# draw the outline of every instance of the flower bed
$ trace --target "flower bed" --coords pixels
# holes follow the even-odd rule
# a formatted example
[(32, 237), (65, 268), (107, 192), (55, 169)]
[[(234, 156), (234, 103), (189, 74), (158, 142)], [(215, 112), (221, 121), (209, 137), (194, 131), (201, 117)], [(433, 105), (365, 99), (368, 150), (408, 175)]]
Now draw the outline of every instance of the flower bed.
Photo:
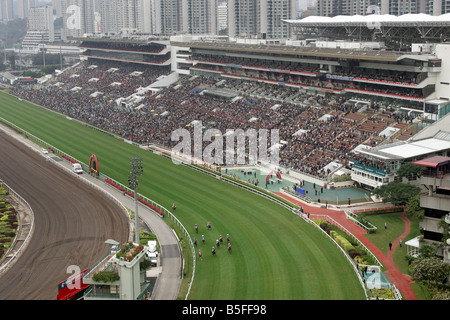
[(0, 196), (0, 260), (6, 252), (7, 252), (11, 245), (13, 243), (17, 233), (18, 223), (17, 213), (13, 206), (6, 201), (5, 199)]
[(396, 213), (403, 212), (405, 208), (403, 206), (400, 206), (396, 207), (383, 208), (379, 209), (367, 210), (362, 209), (360, 210), (355, 210), (354, 213), (359, 215), (360, 214), (377, 214), (392, 213)]
[(116, 254), (116, 258), (123, 258), (128, 261), (132, 261), (136, 255), (137, 255), (143, 250), (144, 246), (142, 245), (135, 245), (131, 242), (127, 244), (122, 246), (121, 250)]
[[(377, 265), (374, 259), (360, 243), (351, 236), (346, 233), (336, 226), (331, 224), (325, 219), (312, 219), (312, 221), (319, 225), (323, 230), (333, 238), (336, 242), (352, 259), (358, 267), (361, 272), (366, 266)], [(373, 298), (380, 299), (396, 299), (393, 291), (387, 288), (380, 288), (378, 289), (373, 289), (371, 290)]]

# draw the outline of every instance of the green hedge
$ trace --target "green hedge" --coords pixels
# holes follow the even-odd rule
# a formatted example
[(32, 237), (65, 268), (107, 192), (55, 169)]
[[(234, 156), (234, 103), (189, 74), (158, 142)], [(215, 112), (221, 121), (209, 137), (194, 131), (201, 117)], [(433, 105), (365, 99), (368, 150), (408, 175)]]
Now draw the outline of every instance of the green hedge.
[(357, 213), (358, 215), (363, 214), (375, 214), (394, 213), (404, 212), (404, 207), (395, 207), (391, 208), (381, 209), (362, 211)]
[(339, 245), (348, 253), (352, 250), (355, 250), (355, 247), (351, 244), (349, 240), (348, 240), (343, 236), (338, 234), (334, 231), (330, 231), (330, 236), (334, 238)]

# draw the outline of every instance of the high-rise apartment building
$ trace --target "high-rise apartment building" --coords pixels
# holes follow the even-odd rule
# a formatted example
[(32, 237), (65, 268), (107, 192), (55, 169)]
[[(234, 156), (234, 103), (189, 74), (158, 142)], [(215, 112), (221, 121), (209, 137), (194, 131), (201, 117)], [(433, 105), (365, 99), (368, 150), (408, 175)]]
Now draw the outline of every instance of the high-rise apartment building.
[(318, 15), (323, 16), (351, 15), (381, 14), (382, 6), (383, 8), (382, 2), (385, 0), (317, 0), (317, 9)]
[(260, 17), (261, 33), (267, 37), (271, 39), (280, 38), (288, 38), (290, 34), (289, 24), (285, 23), (284, 20), (296, 19), (297, 15), (298, 2), (294, 0), (295, 1), (279, 0), (278, 1), (272, 0), (261, 0), (260, 3), (261, 7), (260, 11)]
[(218, 34), (218, 29), (217, 0), (187, 0), (188, 22), (188, 30), (187, 30), (189, 34)]
[(37, 1), (33, 0), (18, 0), (17, 3), (17, 17), (20, 19), (24, 19), (28, 17), (28, 10), (31, 8), (35, 7), (36, 3), (35, 2)]
[(226, 1), (222, 1), (218, 3), (217, 15), (219, 31), (224, 30), (228, 28), (228, 2)]
[(85, 34), (90, 34), (94, 33), (95, 19), (94, 0), (62, 0), (61, 7), (63, 16), (64, 30), (62, 36), (64, 40), (68, 37), (79, 37)]
[(153, 6), (154, 30), (154, 34), (163, 35), (172, 35), (187, 32), (187, 0), (153, 0)]
[(64, 24), (63, 38), (81, 36), (94, 33), (113, 34), (141, 33), (168, 36), (179, 34), (206, 35), (219, 35), (219, 30), (228, 28), (228, 34), (233, 37), (252, 37), (285, 38), (290, 36), (289, 24), (283, 21), (297, 18), (298, 0), (230, 0), (226, 1), (210, 0), (52, 0), (55, 2), (60, 1)]
[(6, 21), (13, 20), (14, 18), (14, 4), (13, 0), (0, 0), (0, 21)]
[(110, 33), (117, 34), (126, 30), (142, 31), (144, 27), (144, 2), (150, 2), (146, 0), (101, 0), (98, 2), (99, 6), (99, 10), (97, 15), (97, 19), (101, 19), (100, 25), (102, 26), (99, 31), (97, 27), (94, 33)]
[[(52, 0), (52, 5), (55, 17), (62, 17), (62, 0)], [(34, 1), (36, 0), (32, 0)]]
[(31, 49), (35, 48), (44, 43), (50, 43), (55, 41), (55, 35), (53, 14), (53, 10), (52, 6), (40, 6), (38, 7), (33, 7), (28, 10), (28, 18), (27, 33), (22, 42), (23, 48), (26, 49)]
[(289, 32), (288, 25), (282, 20), (296, 19), (298, 3), (296, 0), (228, 0), (228, 17), (229, 35), (232, 37), (251, 37), (260, 36), (270, 38), (285, 38), (289, 36)]

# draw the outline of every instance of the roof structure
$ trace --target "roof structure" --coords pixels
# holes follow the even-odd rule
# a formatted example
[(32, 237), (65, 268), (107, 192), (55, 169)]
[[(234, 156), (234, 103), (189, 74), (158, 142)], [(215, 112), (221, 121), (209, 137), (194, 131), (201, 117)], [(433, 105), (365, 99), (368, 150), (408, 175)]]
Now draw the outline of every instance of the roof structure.
[(375, 22), (385, 25), (401, 25), (399, 24), (408, 25), (430, 25), (443, 24), (447, 25), (450, 24), (450, 13), (445, 14), (438, 16), (429, 15), (420, 13), (422, 14), (407, 14), (399, 16), (391, 15), (387, 14), (383, 15), (378, 14), (366, 15), (359, 15), (347, 16), (343, 15), (331, 17), (317, 16), (309, 16), (303, 19), (297, 20), (285, 20), (289, 23), (301, 25), (314, 25), (327, 24), (350, 25), (354, 24), (361, 25), (366, 25)]
[(388, 160), (399, 160), (412, 159), (426, 155), (440, 152), (450, 150), (450, 141), (434, 138), (430, 138), (417, 141), (403, 141), (368, 149), (360, 148), (357, 149), (358, 153), (374, 156), (379, 159)]
[(291, 25), (294, 33), (298, 36), (307, 35), (312, 35), (337, 39), (348, 38), (371, 40), (377, 38), (381, 40), (390, 38), (407, 40), (436, 41), (442, 42), (450, 39), (450, 12), (439, 16), (435, 16), (424, 14), (407, 14), (399, 16), (374, 14), (372, 15), (337, 16), (333, 17), (311, 16), (298, 20), (285, 20), (285, 22)]
[(436, 156), (429, 158), (414, 162), (411, 164), (422, 166), (435, 168), (439, 166), (444, 165), (448, 163), (450, 163), (450, 157), (439, 156)]

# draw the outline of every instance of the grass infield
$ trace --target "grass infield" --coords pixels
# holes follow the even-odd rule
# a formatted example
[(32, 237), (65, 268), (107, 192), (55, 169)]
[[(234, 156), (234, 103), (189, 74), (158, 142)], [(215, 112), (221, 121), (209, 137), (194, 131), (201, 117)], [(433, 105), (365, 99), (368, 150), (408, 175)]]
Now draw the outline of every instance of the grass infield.
[[(355, 300), (365, 299), (364, 292), (350, 264), (344, 256), (323, 234), (283, 207), (252, 193), (186, 167), (174, 164), (169, 160), (118, 140), (108, 135), (89, 128), (0, 92), (0, 116), (85, 163), (89, 162), (90, 154), (95, 153), (98, 159), (100, 171), (126, 185), (130, 168), (130, 157), (143, 157), (144, 174), (139, 179), (138, 192), (170, 209), (173, 202), (177, 203), (176, 215), (184, 225), (198, 241), (197, 251), (202, 250), (203, 259), (197, 261), (195, 278), (189, 298), (209, 300), (255, 300), (280, 299), (284, 300), (303, 299), (326, 300), (330, 299)], [(216, 250), (216, 255), (212, 256), (211, 249), (219, 235), (231, 234), (232, 254), (228, 253), (225, 242)], [(206, 230), (206, 221), (212, 221), (212, 230)], [(204, 245), (200, 240), (203, 233), (207, 239)], [(194, 226), (197, 222), (200, 233), (195, 233)]]

